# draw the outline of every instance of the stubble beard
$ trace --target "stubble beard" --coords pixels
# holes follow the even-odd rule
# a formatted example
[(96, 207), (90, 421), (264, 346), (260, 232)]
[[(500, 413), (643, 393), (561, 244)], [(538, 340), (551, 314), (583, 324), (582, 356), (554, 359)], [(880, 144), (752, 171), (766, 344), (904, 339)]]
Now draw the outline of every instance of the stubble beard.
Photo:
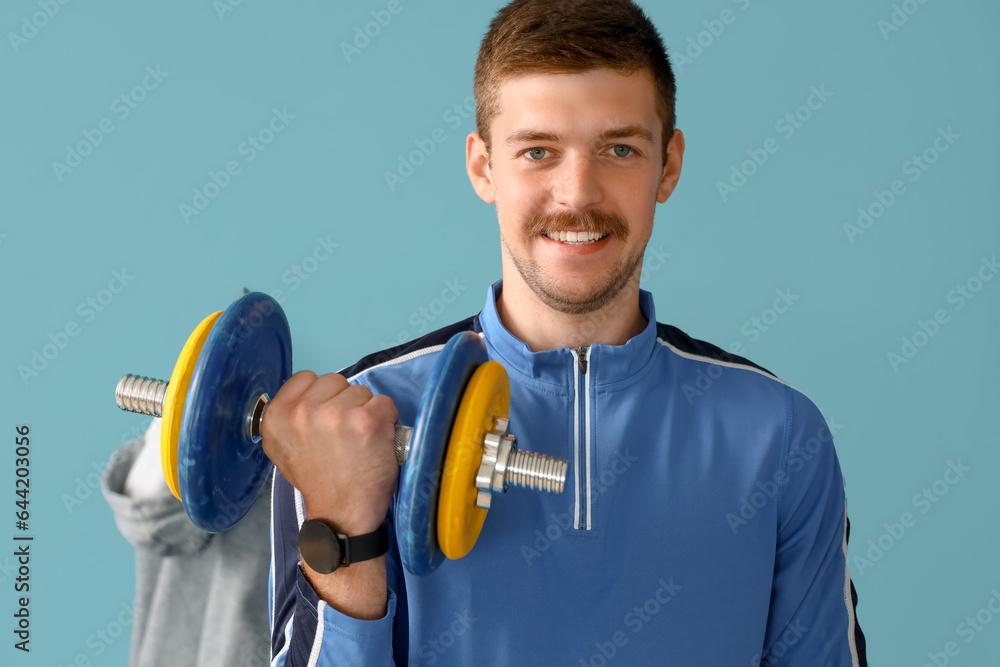
[[(614, 301), (631, 281), (643, 261), (645, 242), (631, 254), (617, 260), (604, 279), (584, 294), (574, 294), (547, 274), (536, 260), (519, 256), (512, 251), (501, 230), (501, 242), (523, 281), (542, 303), (558, 312), (574, 315), (588, 314), (602, 309)], [(536, 215), (530, 220), (523, 233), (525, 240), (530, 243), (543, 231), (561, 231), (573, 228), (594, 232), (608, 233), (614, 239), (626, 243), (629, 236), (628, 227), (619, 216), (599, 211), (580, 213), (565, 212), (553, 215)]]

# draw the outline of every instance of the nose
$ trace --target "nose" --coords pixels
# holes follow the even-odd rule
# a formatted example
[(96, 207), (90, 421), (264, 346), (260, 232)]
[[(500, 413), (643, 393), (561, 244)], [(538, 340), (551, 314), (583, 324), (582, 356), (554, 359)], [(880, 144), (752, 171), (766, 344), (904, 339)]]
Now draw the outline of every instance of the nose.
[(573, 210), (583, 210), (600, 202), (603, 198), (603, 194), (597, 166), (588, 155), (575, 155), (566, 157), (553, 174), (554, 180), (552, 187), (553, 197), (556, 203)]

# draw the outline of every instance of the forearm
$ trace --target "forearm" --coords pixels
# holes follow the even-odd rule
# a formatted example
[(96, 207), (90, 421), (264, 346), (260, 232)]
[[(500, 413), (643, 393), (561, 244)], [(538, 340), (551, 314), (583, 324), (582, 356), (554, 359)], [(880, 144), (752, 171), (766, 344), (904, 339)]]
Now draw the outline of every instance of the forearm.
[[(346, 567), (341, 567), (328, 574), (321, 574), (310, 567), (304, 560), (300, 560), (302, 571), (319, 597), (332, 607), (344, 614), (358, 619), (371, 620), (382, 618), (386, 612), (387, 597), (386, 560), (383, 555), (377, 558), (353, 563)], [(375, 530), (381, 525), (384, 519), (365, 505), (353, 507), (339, 507), (336, 501), (323, 497), (302, 497), (307, 519), (318, 519), (336, 527), (338, 532), (353, 536), (366, 534)]]
[(385, 616), (387, 609), (387, 591), (385, 561), (385, 556), (353, 564), (325, 575), (317, 573), (304, 562), (301, 563), (303, 573), (319, 597), (333, 608), (348, 616), (364, 620), (376, 620)]
[(389, 559), (385, 557), (359, 562), (325, 575), (319, 574), (303, 563), (299, 553), (298, 534), (301, 520), (308, 518), (323, 518), (349, 534), (363, 528), (345, 523), (341, 528), (332, 512), (311, 514), (301, 497), (280, 472), (276, 472), (272, 500), (272, 579), (268, 598), (272, 614), (272, 651), (277, 667), (296, 667), (310, 663), (311, 656), (320, 656), (317, 665), (392, 665), (393, 622), (397, 601), (389, 590), (394, 581), (387, 571)]

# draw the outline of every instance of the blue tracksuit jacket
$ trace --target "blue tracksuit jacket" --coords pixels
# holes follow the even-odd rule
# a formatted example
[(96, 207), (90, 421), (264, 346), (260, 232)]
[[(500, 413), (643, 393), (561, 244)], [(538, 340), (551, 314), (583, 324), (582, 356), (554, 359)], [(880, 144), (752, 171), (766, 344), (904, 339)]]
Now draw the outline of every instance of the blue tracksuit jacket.
[(430, 576), (416, 577), (402, 570), (394, 543), (387, 558), (389, 597), (386, 617), (364, 622), (341, 614), (319, 599), (298, 568), (297, 531), (304, 518), (301, 496), (277, 473), (272, 492), (272, 561), (270, 589), (273, 664), (286, 667), (313, 665), (664, 665), (721, 667), (751, 665), (866, 666), (864, 637), (855, 617), (856, 598), (846, 559), (848, 531), (844, 485), (829, 424), (808, 398), (757, 365), (656, 321), (651, 294), (641, 291), (639, 304), (650, 324), (624, 345), (533, 352), (503, 327), (495, 309), (500, 282), (490, 288), (482, 313), (398, 347), (367, 357), (342, 373), (395, 401), (402, 424), (413, 424), (425, 382), (443, 344), (456, 332), (469, 330), (484, 336), (490, 358), (503, 364), (511, 379), (510, 429), (522, 449), (569, 459), (566, 493), (554, 496), (515, 487), (494, 500), (477, 544), (466, 558), (446, 562)]

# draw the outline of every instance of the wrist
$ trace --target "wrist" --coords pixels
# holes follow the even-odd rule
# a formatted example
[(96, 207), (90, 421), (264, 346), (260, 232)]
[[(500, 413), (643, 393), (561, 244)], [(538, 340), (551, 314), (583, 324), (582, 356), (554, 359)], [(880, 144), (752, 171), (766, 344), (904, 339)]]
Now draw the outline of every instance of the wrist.
[(389, 550), (389, 526), (387, 521), (383, 521), (374, 531), (362, 534), (349, 534), (344, 532), (337, 526), (319, 519), (309, 519), (302, 524), (299, 533), (299, 547), (302, 558), (314, 571), (320, 574), (329, 574), (340, 568), (363, 562), (381, 558)]
[(317, 519), (336, 527), (339, 533), (351, 535), (357, 535), (369, 533), (378, 529), (385, 520), (387, 512), (378, 513), (357, 503), (334, 498), (327, 495), (319, 495), (307, 496), (303, 494), (306, 520)]

